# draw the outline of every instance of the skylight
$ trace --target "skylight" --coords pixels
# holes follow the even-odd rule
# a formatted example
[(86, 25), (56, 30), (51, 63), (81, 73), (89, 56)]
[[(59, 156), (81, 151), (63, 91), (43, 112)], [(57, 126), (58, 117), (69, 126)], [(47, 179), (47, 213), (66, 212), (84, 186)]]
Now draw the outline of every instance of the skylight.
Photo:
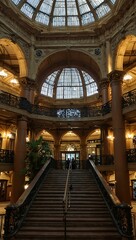
[(49, 97), (53, 97), (53, 96), (57, 99), (65, 99), (82, 98), (86, 96), (90, 96), (95, 94), (98, 92), (97, 89), (97, 85), (94, 80), (89, 74), (82, 70), (80, 70), (76, 68), (64, 68), (60, 70), (54, 72), (46, 78), (42, 86), (41, 93), (41, 94)]
[(108, 14), (112, 10), (114, 5), (116, 2), (116, 0), (11, 0), (20, 10), (20, 11), (30, 19), (46, 26), (56, 27), (73, 26), (84, 26), (92, 23), (99, 20), (101, 18)]

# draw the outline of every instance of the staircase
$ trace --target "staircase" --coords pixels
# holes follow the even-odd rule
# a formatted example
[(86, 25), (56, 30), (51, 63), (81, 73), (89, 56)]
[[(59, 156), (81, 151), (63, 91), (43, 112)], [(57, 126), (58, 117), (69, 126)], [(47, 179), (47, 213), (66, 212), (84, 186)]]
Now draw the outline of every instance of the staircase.
[[(71, 176), (71, 180), (72, 188), (71, 194), (70, 207), (67, 214), (67, 240), (110, 240), (117, 240), (122, 239), (117, 230), (112, 220), (109, 212), (101, 194), (91, 173), (87, 170), (73, 170)], [(63, 210), (62, 203), (66, 179), (67, 174), (67, 170), (54, 170), (49, 173), (46, 179), (32, 204), (27, 216), (20, 230), (16, 235), (15, 239), (22, 240), (20, 239), (27, 240), (31, 239), (36, 240), (44, 239), (45, 240), (64, 240), (64, 225)]]

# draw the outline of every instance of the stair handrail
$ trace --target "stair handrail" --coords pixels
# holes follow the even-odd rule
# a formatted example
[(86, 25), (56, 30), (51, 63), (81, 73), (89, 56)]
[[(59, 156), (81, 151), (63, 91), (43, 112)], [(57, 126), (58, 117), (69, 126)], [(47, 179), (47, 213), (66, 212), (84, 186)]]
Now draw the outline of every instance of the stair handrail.
[(101, 174), (96, 167), (93, 161), (91, 160), (87, 161), (90, 163), (89, 165), (91, 168), (93, 174), (98, 184), (103, 196), (109, 210), (111, 214), (117, 228), (120, 234), (127, 239), (133, 239), (133, 230), (132, 223), (131, 206), (125, 203), (121, 203), (119, 199), (117, 197)]
[(63, 201), (63, 216), (64, 226), (64, 230), (65, 240), (66, 238), (66, 229), (67, 215), (68, 209), (70, 206), (70, 193), (72, 189), (72, 185), (70, 179), (71, 176), (70, 176), (72, 168), (72, 162), (69, 163), (69, 164), (67, 176), (66, 181), (64, 192)]
[(48, 159), (41, 169), (37, 174), (33, 180), (31, 182), (28, 187), (22, 194), (18, 200), (15, 204), (10, 204), (5, 208), (6, 210), (4, 226), (4, 240), (11, 239), (11, 237), (15, 235), (21, 226), (22, 223), (29, 209), (31, 204), (46, 176), (50, 168), (53, 167), (54, 161), (53, 159)]

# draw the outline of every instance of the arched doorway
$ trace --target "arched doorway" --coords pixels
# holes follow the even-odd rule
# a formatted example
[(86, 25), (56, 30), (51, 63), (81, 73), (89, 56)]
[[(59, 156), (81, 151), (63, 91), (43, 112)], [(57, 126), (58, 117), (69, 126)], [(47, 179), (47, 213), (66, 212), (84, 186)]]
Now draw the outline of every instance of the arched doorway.
[(62, 168), (64, 169), (68, 168), (69, 162), (72, 162), (72, 168), (75, 169), (80, 168), (80, 139), (74, 132), (70, 131), (69, 131), (64, 135), (63, 136), (61, 140), (61, 154)]

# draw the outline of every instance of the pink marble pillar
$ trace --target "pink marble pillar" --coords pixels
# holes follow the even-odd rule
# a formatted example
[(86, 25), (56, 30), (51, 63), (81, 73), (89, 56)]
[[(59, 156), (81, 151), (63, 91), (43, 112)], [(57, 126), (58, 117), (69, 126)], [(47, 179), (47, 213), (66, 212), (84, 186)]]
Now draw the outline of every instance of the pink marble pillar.
[(112, 90), (112, 120), (114, 139), (114, 157), (115, 167), (116, 193), (121, 202), (124, 202), (130, 204), (130, 194), (129, 179), (129, 175), (128, 166), (126, 158), (126, 151), (125, 130), (125, 125), (122, 112), (122, 85), (123, 73), (124, 72), (115, 70), (109, 74), (109, 77)]
[(24, 171), (25, 165), (26, 147), (27, 126), (27, 121), (26, 117), (21, 117), (18, 119), (17, 128), (17, 132), (15, 149), (14, 166), (13, 180), (12, 185), (11, 202), (14, 203), (16, 202), (23, 192), (24, 190), (25, 176)]

